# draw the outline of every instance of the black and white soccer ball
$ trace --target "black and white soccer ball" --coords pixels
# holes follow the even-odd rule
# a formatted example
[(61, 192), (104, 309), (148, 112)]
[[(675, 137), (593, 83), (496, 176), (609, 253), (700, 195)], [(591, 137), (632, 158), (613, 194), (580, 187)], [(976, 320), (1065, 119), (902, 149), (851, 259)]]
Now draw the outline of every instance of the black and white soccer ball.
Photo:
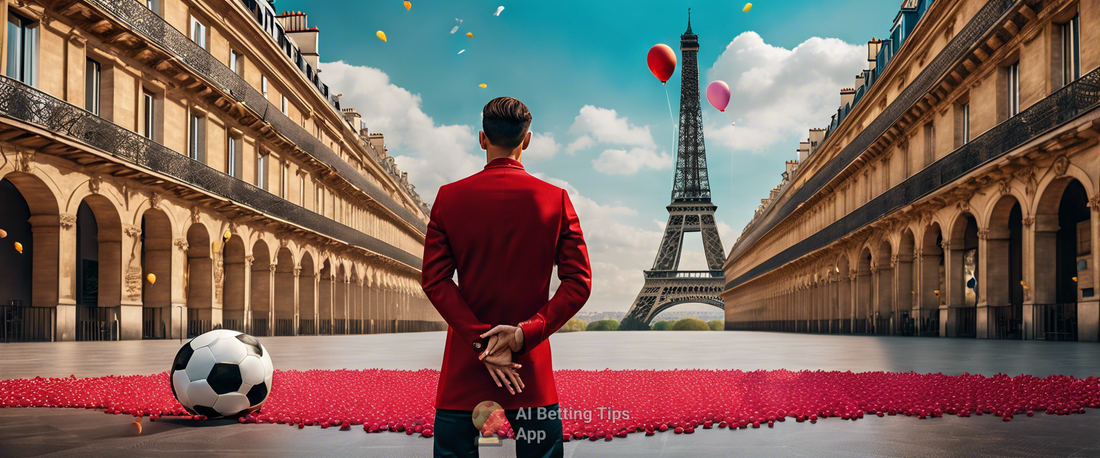
[(268, 396), (272, 385), (273, 367), (269, 353), (254, 336), (231, 330), (219, 329), (197, 336), (182, 347), (177, 354), (172, 365), (171, 382), (173, 394), (188, 412), (210, 418), (244, 416), (259, 409)]

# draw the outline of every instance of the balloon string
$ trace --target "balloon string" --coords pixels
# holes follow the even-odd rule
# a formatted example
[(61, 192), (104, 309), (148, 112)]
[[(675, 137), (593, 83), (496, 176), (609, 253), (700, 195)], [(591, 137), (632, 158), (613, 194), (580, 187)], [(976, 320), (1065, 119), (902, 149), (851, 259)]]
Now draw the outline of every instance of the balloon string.
[(671, 109), (671, 105), (667, 89), (667, 85), (663, 84), (662, 86), (664, 87), (666, 95), (666, 102), (668, 106), (670, 116), (670, 120), (672, 123), (674, 138), (672, 144), (673, 150), (676, 150), (676, 146), (677, 126)]

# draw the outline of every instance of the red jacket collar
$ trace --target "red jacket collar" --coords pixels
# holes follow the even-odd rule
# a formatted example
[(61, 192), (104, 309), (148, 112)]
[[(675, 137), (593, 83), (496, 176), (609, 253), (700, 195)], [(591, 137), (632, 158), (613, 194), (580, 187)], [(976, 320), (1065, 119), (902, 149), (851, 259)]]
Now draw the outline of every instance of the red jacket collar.
[(494, 159), (487, 164), (484, 168), (486, 169), (493, 168), (508, 167), (515, 168), (524, 169), (523, 165), (519, 161), (506, 157), (502, 157)]

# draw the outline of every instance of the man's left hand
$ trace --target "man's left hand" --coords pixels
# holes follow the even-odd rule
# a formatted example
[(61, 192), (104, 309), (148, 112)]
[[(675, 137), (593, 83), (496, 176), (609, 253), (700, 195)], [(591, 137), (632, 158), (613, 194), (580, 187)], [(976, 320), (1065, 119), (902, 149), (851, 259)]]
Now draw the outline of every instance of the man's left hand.
[(507, 349), (513, 352), (517, 352), (521, 350), (523, 345), (523, 333), (522, 328), (515, 326), (501, 324), (496, 326), (489, 331), (481, 335), (482, 338), (488, 338), (492, 336), (498, 336), (495, 342), (491, 339), (487, 348), (479, 357), (480, 360), (484, 360), (484, 358), (499, 351)]

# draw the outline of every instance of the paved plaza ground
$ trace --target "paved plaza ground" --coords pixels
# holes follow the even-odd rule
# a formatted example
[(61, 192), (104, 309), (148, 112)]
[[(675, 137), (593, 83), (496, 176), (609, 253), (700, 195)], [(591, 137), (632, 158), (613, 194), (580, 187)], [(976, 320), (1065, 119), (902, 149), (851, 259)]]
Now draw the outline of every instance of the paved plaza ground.
[[(1089, 343), (818, 335), (749, 332), (587, 332), (552, 336), (555, 369), (805, 369), (937, 373), (1021, 374), (1100, 375), (1100, 344)], [(831, 418), (814, 424), (787, 421), (771, 429), (701, 430), (692, 435), (658, 434), (650, 438), (637, 434), (610, 442), (567, 442), (565, 456), (697, 457), (770, 456), (1100, 456), (1100, 411), (1090, 410), (1085, 415), (1020, 417), (1008, 423), (992, 416), (920, 420), (903, 416), (846, 421)], [(81, 457), (152, 456), (377, 456), (381, 457), (430, 456), (432, 440), (397, 433), (365, 434), (360, 429), (344, 432), (314, 428), (299, 430), (284, 426), (241, 424), (224, 420), (201, 422), (167, 419), (145, 423), (139, 437), (129, 416), (70, 409), (0, 409), (0, 457), (17, 456)], [(339, 369), (343, 368), (438, 369), (441, 363), (444, 332), (361, 336), (263, 337), (277, 369)], [(41, 376), (150, 374), (167, 370), (180, 341), (127, 341), (0, 344), (0, 379)], [(504, 447), (486, 450), (481, 456), (515, 456), (511, 440)]]

